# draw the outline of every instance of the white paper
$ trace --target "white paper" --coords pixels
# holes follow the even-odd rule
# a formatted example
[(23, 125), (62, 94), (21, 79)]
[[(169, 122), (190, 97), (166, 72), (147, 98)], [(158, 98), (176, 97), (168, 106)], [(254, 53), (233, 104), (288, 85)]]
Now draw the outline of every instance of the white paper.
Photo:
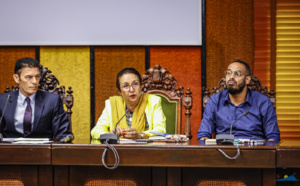
[(162, 136), (151, 136), (153, 137), (149, 137), (149, 139), (154, 140), (165, 140), (166, 138)]
[(14, 141), (49, 141), (49, 138), (15, 138)]
[(48, 141), (50, 140), (46, 141), (16, 141), (12, 143), (14, 144), (42, 144), (53, 143), (53, 141)]

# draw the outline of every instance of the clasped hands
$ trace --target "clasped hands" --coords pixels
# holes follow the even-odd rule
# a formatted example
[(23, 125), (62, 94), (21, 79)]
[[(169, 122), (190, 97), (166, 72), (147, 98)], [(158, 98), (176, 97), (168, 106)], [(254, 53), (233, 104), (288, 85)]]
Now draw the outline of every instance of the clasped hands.
[[(137, 139), (146, 139), (150, 138), (145, 134), (140, 133), (142, 132), (137, 132), (135, 128), (126, 129), (118, 127), (116, 129), (116, 134), (120, 137), (121, 137), (134, 140)], [(110, 132), (112, 133), (115, 131), (113, 130)]]

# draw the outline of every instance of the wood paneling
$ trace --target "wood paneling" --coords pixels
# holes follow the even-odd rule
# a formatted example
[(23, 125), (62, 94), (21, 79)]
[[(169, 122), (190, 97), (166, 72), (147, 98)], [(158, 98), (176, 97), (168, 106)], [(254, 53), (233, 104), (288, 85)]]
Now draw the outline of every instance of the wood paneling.
[(253, 7), (253, 0), (210, 0), (206, 2), (206, 39), (207, 57), (206, 61), (207, 63), (206, 68), (207, 72), (207, 86), (211, 91), (212, 86), (216, 86), (220, 79), (224, 76), (224, 72), (227, 68), (229, 64), (235, 60), (241, 60), (247, 62), (253, 70), (254, 52)]
[(116, 81), (117, 73), (126, 67), (132, 67), (138, 70), (141, 75), (145, 70), (145, 47), (138, 47), (120, 46), (118, 47), (95, 47), (95, 125), (104, 108), (106, 99), (109, 99), (110, 96), (119, 95), (116, 85)]
[(1, 92), (2, 94), (8, 85), (11, 89), (11, 86), (16, 85), (15, 81), (13, 79), (14, 70), (16, 61), (21, 58), (28, 57), (35, 58), (35, 48), (33, 47), (9, 47), (1, 46), (0, 49), (0, 94)]
[[(192, 92), (193, 102), (193, 106), (191, 110), (191, 132), (193, 136), (192, 140), (196, 140), (198, 130), (200, 125), (202, 112), (201, 78), (201, 47), (191, 47), (187, 46), (173, 47), (161, 47), (158, 46), (154, 47), (150, 47), (150, 66), (153, 67), (157, 64), (160, 64), (163, 68), (167, 68), (177, 80), (179, 85), (184, 87), (184, 93), (189, 87)], [(182, 114), (182, 121), (184, 124), (185, 117), (184, 113), (185, 109), (183, 109)], [(184, 131), (183, 127), (180, 131)]]
[(300, 140), (300, 0), (277, 0), (276, 25), (277, 48), (276, 55), (277, 53), (276, 64), (276, 87), (277, 99), (276, 109), (278, 118), (278, 122), (281, 133), (281, 139), (286, 140)]
[(254, 0), (254, 26), (255, 42), (254, 63), (254, 67), (253, 71), (255, 75), (259, 78), (263, 86), (267, 86), (270, 91), (270, 75), (271, 45), (270, 39), (271, 35), (271, 18), (270, 20), (271, 14), (271, 1), (269, 0)]
[(40, 48), (40, 62), (44, 67), (48, 67), (57, 78), (60, 84), (66, 86), (66, 91), (70, 85), (73, 91), (74, 100), (72, 119), (72, 130), (75, 136), (75, 139), (83, 139), (85, 138), (90, 139), (90, 62), (90, 54), (89, 47), (85, 46), (52, 46), (50, 47), (44, 46)]

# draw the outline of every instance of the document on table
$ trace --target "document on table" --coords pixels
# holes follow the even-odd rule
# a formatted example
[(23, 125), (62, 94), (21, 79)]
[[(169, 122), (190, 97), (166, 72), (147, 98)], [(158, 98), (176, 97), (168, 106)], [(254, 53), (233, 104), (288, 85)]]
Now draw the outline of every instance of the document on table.
[(50, 143), (54, 142), (49, 140), (51, 139), (47, 138), (3, 138), (3, 141), (6, 142), (10, 142), (14, 144), (40, 144)]
[(164, 140), (167, 138), (163, 136), (153, 136), (148, 138), (154, 141)]
[(121, 138), (120, 140), (120, 144), (126, 144), (135, 143), (139, 144), (144, 143), (149, 143), (154, 141), (150, 139), (140, 139), (134, 140)]
[(124, 144), (127, 143), (125, 144), (132, 143), (138, 143), (135, 141), (130, 139), (120, 138), (120, 144)]

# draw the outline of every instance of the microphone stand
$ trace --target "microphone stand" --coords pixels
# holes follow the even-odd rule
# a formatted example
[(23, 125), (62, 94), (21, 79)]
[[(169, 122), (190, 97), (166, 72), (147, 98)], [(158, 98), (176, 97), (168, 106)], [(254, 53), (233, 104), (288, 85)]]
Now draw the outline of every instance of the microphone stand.
[[(119, 137), (116, 133), (116, 129), (118, 124), (129, 111), (128, 108), (125, 112), (125, 113), (121, 118), (116, 124), (114, 130), (114, 134), (104, 134), (100, 135), (100, 142), (107, 145), (104, 150), (102, 156), (102, 164), (108, 169), (113, 170), (117, 168), (120, 160), (119, 155), (116, 149), (111, 145), (109, 144), (118, 144), (119, 142)], [(108, 149), (111, 149), (113, 151), (115, 159), (115, 163), (112, 167), (108, 167), (105, 162), (105, 156), (107, 152)]]
[[(231, 124), (230, 130), (230, 134), (222, 134), (216, 135), (216, 139), (218, 146), (219, 144), (224, 145), (234, 145), (234, 135), (232, 135), (232, 130), (233, 124), (237, 122), (240, 118), (248, 114), (248, 112), (249, 111), (245, 110), (242, 115)], [(237, 154), (233, 157), (228, 156), (222, 149), (216, 149), (219, 151), (227, 158), (230, 159), (237, 159), (240, 155), (240, 149), (238, 144), (235, 145), (237, 149)]]
[(100, 141), (103, 145), (106, 142), (110, 144), (118, 144), (119, 142), (119, 137), (120, 136), (116, 135), (116, 130), (117, 126), (119, 123), (121, 121), (128, 111), (127, 109), (125, 113), (121, 118), (116, 124), (114, 130), (114, 134), (101, 134), (100, 137)]
[(234, 135), (232, 135), (232, 130), (233, 124), (237, 122), (240, 118), (248, 114), (248, 112), (249, 111), (245, 110), (242, 115), (231, 124), (230, 130), (230, 134), (220, 134), (216, 135), (216, 140), (217, 144), (228, 145), (233, 145), (234, 143)]

